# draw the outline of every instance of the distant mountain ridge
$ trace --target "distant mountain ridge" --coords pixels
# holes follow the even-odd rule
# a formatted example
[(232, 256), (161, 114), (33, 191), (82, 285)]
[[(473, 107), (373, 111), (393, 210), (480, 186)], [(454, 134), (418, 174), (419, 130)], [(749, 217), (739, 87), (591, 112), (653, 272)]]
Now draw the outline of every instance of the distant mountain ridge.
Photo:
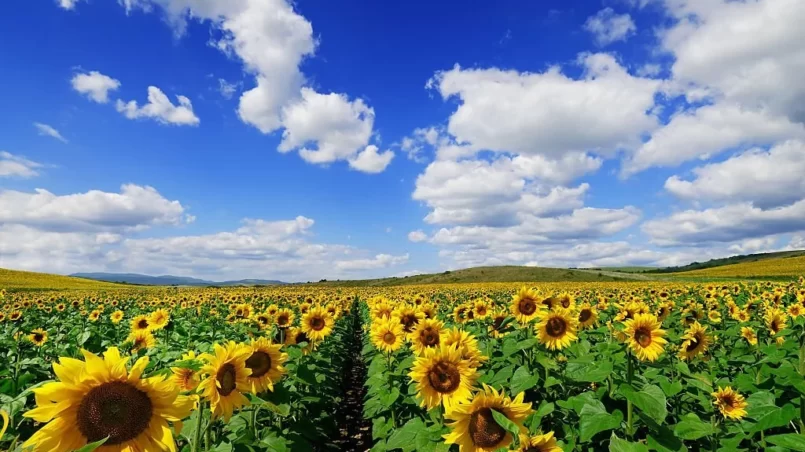
[(154, 276), (130, 273), (106, 273), (99, 272), (95, 273), (75, 273), (68, 276), (101, 281), (141, 285), (170, 286), (174, 285), (189, 286), (242, 286), (265, 285), (283, 285), (288, 283), (276, 280), (248, 279), (218, 282), (189, 277), (185, 277), (169, 275)]

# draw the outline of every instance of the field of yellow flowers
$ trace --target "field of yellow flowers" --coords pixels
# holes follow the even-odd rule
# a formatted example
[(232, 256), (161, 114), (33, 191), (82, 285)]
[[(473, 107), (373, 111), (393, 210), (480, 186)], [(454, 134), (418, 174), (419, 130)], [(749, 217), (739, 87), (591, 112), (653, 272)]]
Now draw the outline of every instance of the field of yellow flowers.
[(366, 288), (281, 287), (214, 289), (147, 288), (85, 291), (1, 292), (0, 323), (0, 450), (69, 451), (258, 451), (391, 450), (414, 451), (568, 451), (805, 450), (805, 283), (802, 278), (789, 282), (743, 282), (706, 285), (662, 282), (509, 284), (504, 283)]
[(721, 277), (743, 278), (756, 277), (785, 276), (795, 276), (805, 274), (805, 256), (797, 256), (793, 257), (789, 257), (770, 259), (765, 259), (756, 261), (697, 270), (672, 274), (675, 276), (692, 277), (708, 277), (712, 278)]

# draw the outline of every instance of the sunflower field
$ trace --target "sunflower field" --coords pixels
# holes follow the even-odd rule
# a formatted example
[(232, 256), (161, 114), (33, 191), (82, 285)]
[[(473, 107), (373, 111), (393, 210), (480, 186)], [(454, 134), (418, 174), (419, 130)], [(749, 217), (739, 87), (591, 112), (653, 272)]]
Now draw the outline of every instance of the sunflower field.
[(511, 284), (502, 283), (365, 288), (290, 286), (216, 289), (139, 288), (1, 293), (0, 306), (0, 450), (65, 451), (317, 451), (334, 450), (413, 451), (745, 451), (805, 451), (805, 280), (786, 282), (738, 282), (707, 284), (660, 282)]

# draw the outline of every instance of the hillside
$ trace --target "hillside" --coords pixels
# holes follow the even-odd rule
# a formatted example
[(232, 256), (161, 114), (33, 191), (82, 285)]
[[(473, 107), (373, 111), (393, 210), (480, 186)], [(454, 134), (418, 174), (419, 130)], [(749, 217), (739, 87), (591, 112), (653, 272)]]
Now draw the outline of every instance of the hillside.
[(793, 251), (788, 251), (763, 253), (744, 255), (737, 255), (725, 258), (714, 259), (704, 262), (696, 262), (683, 266), (661, 268), (661, 269), (648, 270), (642, 273), (674, 273), (687, 272), (725, 266), (730, 265), (756, 262), (771, 259), (805, 256), (805, 250), (797, 250)]
[(170, 275), (156, 276), (152, 276), (140, 274), (122, 273), (76, 273), (69, 276), (100, 281), (116, 282), (129, 284), (144, 285), (167, 286), (240, 286), (267, 285), (272, 285), (285, 284), (284, 282), (273, 280), (251, 279), (218, 282), (189, 277), (174, 276)]
[(735, 264), (675, 273), (671, 276), (687, 277), (748, 278), (783, 277), (792, 277), (805, 275), (805, 253), (798, 251), (799, 254), (789, 254), (782, 257), (759, 259)]
[(50, 274), (4, 269), (0, 267), (0, 288), (9, 289), (53, 289), (57, 290), (76, 289), (113, 289), (127, 287), (123, 285), (106, 282), (102, 282), (79, 278)]
[(542, 282), (565, 281), (590, 282), (618, 281), (631, 280), (630, 275), (625, 274), (621, 276), (606, 275), (598, 272), (590, 271), (553, 268), (512, 266), (496, 266), (494, 267), (477, 267), (440, 273), (366, 280), (336, 281), (320, 281), (315, 285), (340, 286), (384, 286), (430, 284), (464, 283), (485, 282)]

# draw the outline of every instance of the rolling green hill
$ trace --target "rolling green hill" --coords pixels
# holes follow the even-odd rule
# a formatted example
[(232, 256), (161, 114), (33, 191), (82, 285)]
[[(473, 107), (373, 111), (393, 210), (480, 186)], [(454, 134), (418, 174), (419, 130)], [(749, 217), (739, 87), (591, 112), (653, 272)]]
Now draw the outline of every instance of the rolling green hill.
[(42, 273), (23, 271), (4, 269), (0, 268), (0, 289), (49, 289), (56, 290), (79, 289), (107, 289), (124, 288), (128, 286), (107, 282), (101, 282), (87, 279)]

